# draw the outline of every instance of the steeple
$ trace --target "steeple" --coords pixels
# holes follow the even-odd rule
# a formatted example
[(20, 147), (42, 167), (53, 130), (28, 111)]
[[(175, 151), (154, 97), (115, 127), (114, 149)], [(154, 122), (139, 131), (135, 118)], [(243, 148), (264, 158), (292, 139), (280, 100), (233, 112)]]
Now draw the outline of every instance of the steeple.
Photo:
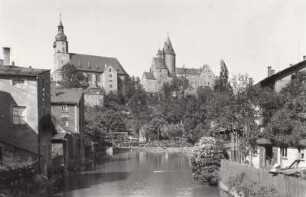
[(163, 52), (164, 51), (166, 53), (175, 55), (174, 48), (173, 50), (172, 44), (170, 40), (169, 35), (168, 35), (164, 44)]
[(65, 34), (64, 33), (64, 27), (62, 23), (61, 14), (60, 15), (60, 21), (58, 27), (57, 25), (58, 29), (58, 33), (55, 37), (55, 40), (58, 41), (67, 41), (67, 38)]

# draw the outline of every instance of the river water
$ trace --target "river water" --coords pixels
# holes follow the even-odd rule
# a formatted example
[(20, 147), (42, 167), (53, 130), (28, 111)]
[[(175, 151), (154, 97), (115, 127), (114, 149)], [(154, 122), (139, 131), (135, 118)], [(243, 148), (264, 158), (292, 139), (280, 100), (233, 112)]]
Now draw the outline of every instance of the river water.
[(53, 196), (72, 197), (157, 197), (228, 197), (226, 193), (219, 191), (218, 187), (211, 187), (206, 185), (202, 185), (193, 180), (187, 157), (183, 154), (167, 153), (128, 152), (127, 152), (124, 152), (107, 158), (103, 157), (100, 158), (95, 168), (85, 171), (79, 174), (72, 175), (66, 178), (64, 182), (63, 187), (60, 193)]

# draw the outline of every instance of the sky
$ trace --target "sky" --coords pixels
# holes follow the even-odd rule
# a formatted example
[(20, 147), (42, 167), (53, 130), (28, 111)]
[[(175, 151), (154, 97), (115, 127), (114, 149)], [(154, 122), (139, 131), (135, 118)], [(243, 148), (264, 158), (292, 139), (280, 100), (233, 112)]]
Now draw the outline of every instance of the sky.
[[(220, 71), (220, 60), (223, 59), (232, 75), (247, 73), (251, 77), (258, 81), (267, 76), (267, 66), (272, 66), (277, 72), (300, 61), (306, 53), (306, 0), (155, 0), (17, 0), (0, 0), (0, 47), (11, 47), (11, 59), (19, 66), (31, 66), (35, 68), (51, 69), (53, 64), (52, 56), (53, 52), (52, 46), (57, 32), (57, 26), (59, 22), (59, 14), (61, 13), (65, 32), (69, 42), (69, 52), (96, 55), (117, 58), (129, 74), (141, 77), (144, 71), (148, 71), (153, 57), (163, 45), (168, 34), (176, 53), (176, 67), (193, 67), (198, 68), (207, 63), (217, 76)], [(0, 56), (2, 60), (2, 51)]]

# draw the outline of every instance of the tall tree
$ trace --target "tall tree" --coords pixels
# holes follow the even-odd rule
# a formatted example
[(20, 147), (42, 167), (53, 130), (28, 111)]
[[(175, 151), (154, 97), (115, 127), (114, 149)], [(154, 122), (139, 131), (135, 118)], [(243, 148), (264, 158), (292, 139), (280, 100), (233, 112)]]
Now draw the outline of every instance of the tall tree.
[(66, 88), (87, 88), (88, 86), (88, 82), (86, 76), (82, 73), (78, 71), (77, 70), (75, 66), (69, 63), (66, 63), (62, 68), (62, 73), (63, 79), (60, 83), (60, 86)]

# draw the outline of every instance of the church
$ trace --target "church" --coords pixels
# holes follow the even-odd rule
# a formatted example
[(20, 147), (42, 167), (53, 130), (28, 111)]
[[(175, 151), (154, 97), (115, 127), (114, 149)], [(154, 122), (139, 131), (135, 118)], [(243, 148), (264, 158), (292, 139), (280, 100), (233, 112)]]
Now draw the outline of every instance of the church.
[(156, 56), (152, 58), (152, 63), (149, 72), (144, 72), (142, 79), (142, 84), (145, 90), (150, 93), (156, 93), (160, 91), (165, 83), (170, 83), (174, 77), (183, 77), (189, 81), (189, 86), (185, 92), (188, 94), (195, 94), (198, 87), (209, 87), (213, 88), (216, 77), (208, 65), (205, 65), (199, 68), (185, 68), (185, 66), (180, 68), (176, 68), (176, 55), (171, 42), (169, 36), (168, 36), (164, 44), (163, 49), (159, 49)]
[(86, 54), (70, 53), (69, 50), (67, 37), (64, 32), (64, 27), (60, 18), (60, 21), (58, 27), (58, 32), (55, 38), (53, 46), (54, 50), (53, 58), (52, 79), (56, 84), (63, 80), (63, 74), (62, 67), (69, 63), (75, 67), (77, 71), (81, 71), (87, 78), (90, 87), (96, 87), (103, 88), (106, 94), (111, 93), (109, 92), (117, 93), (120, 91), (124, 94), (124, 82), (128, 74), (120, 63), (117, 58), (111, 57), (107, 57), (91, 55)]

